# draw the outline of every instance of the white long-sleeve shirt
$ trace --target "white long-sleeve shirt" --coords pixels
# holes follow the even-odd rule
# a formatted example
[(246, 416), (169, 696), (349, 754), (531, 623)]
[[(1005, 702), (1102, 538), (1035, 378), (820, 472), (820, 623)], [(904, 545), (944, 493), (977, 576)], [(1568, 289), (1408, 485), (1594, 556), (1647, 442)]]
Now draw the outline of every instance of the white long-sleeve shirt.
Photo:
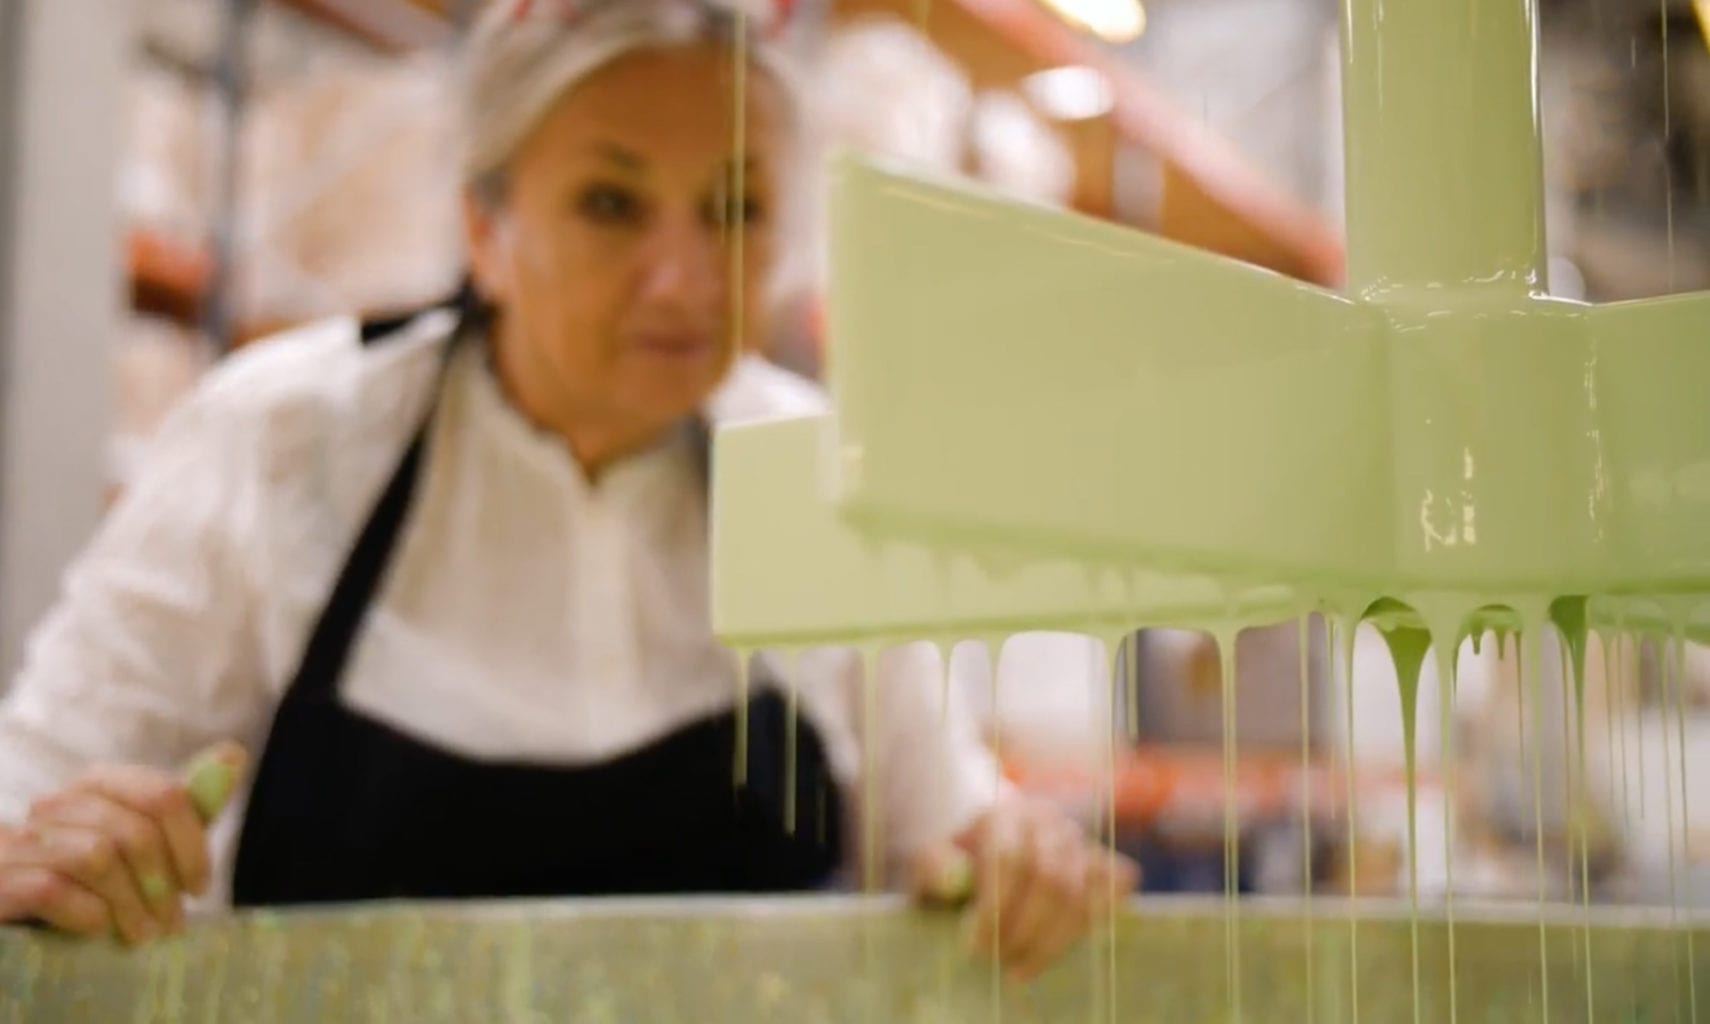
[[(591, 483), (559, 440), (536, 430), (509, 404), (476, 345), (455, 353), (438, 403), (428, 414), (452, 317), (431, 313), (383, 344), (362, 347), (354, 320), (331, 321), (262, 344), (226, 360), (168, 420), (123, 498), (67, 576), (63, 599), (34, 635), (21, 674), (0, 706), (0, 821), (21, 821), (29, 802), (99, 761), (177, 766), (213, 740), (236, 737), (258, 752), (347, 551), (424, 414), (434, 417), (427, 459), (400, 545), (344, 672), (342, 699), (358, 710), (438, 746), (469, 755), (586, 763), (611, 758), (733, 703), (737, 689), (732, 659), (711, 634), (704, 487), (687, 444), (668, 443), (614, 466)], [(883, 786), (875, 821), (890, 868), (923, 844), (958, 830), (991, 802), (998, 786), (996, 768), (959, 700), (946, 713), (939, 655), (929, 644), (892, 649), (876, 671), (881, 713), (872, 739)], [(853, 651), (807, 652), (794, 666), (803, 714), (819, 729), (850, 803), (863, 759), (861, 670)], [(824, 397), (809, 383), (753, 358), (741, 360), (707, 409), (714, 421), (818, 412)], [(216, 879), (229, 882), (242, 801), (213, 834)]]

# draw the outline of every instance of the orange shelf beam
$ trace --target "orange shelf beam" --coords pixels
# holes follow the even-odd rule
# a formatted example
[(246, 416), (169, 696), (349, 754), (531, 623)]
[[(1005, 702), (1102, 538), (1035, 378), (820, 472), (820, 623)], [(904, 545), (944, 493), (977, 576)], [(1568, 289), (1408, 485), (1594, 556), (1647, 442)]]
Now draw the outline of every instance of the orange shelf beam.
[(172, 318), (186, 324), (195, 322), (212, 272), (212, 261), (204, 250), (138, 227), (130, 231), (126, 241), (132, 307), (138, 311)]
[(1165, 167), (1165, 195), (1161, 221), (1163, 235), (1259, 263), (1329, 287), (1342, 283), (1346, 256), (1341, 236), (1319, 214), (1266, 179), (1221, 139), (1172, 103), (1158, 87), (1120, 57), (1059, 20), (1032, 0), (954, 0), (960, 6), (1044, 66), (1080, 65), (1096, 69), (1111, 82), (1114, 104), (1112, 114), (1120, 136), (1156, 156)]
[[(1221, 751), (1207, 748), (1150, 744), (1119, 752), (1112, 766), (1113, 801), (1116, 820), (1125, 826), (1143, 827), (1163, 818), (1206, 817), (1210, 808), (1220, 812), (1226, 798), (1232, 796), (1243, 820), (1298, 816), (1303, 805), (1309, 808), (1314, 818), (1328, 822), (1341, 814), (1347, 785), (1344, 770), (1319, 757), (1303, 765), (1297, 752), (1243, 753), (1237, 760), (1232, 792), (1225, 784)], [(1104, 780), (1087, 766), (1076, 764), (1039, 764), (1010, 759), (1004, 765), (1006, 776), (1023, 791), (1045, 799), (1074, 803), (1096, 800), (1103, 794)], [(1355, 772), (1355, 790), (1371, 798), (1406, 790), (1403, 771), (1373, 766)], [(1421, 771), (1415, 781), (1424, 790), (1441, 785), (1434, 772)]]

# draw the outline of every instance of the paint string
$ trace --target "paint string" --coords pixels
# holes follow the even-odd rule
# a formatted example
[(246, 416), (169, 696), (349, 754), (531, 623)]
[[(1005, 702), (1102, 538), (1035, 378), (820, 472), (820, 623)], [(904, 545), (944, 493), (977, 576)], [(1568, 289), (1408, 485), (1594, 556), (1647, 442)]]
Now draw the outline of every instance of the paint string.
[[(1097, 942), (1090, 940), (1097, 928), (1105, 928), (1107, 939), (1114, 939), (1114, 923), (1111, 915), (1107, 914), (1102, 921), (1089, 921), (1089, 940), (1086, 945), (1088, 956), (1088, 982), (1087, 1019), (1090, 1024), (1099, 1024), (1106, 1019), (1107, 993), (1104, 955)], [(1106, 758), (1105, 742), (1091, 745), (1091, 775), (1098, 787), (1096, 801), (1097, 807), (1093, 815), (1094, 837), (1101, 842), (1105, 842), (1110, 800), (1105, 791), (1105, 787), (1113, 784), (1113, 778), (1107, 778), (1099, 762)], [(1096, 690), (1089, 704), (1089, 715), (1096, 733), (1099, 714)], [(1097, 687), (1095, 673), (1093, 685)], [(1094, 659), (1097, 664), (1103, 659)]]
[[(728, 195), (719, 219), (721, 231), (728, 230), (731, 263), (730, 286), (732, 350), (740, 353), (745, 345), (743, 336), (745, 287), (745, 224), (737, 217), (733, 230), (730, 224), (733, 210), (740, 209), (745, 193), (746, 112), (747, 32), (746, 15), (738, 11), (732, 59), (732, 160), (734, 180), (728, 184), (734, 194)], [(741, 652), (738, 682), (737, 726), (735, 779), (738, 790), (746, 786), (748, 771), (749, 720), (749, 652)]]
[[(1689, 775), (1687, 771), (1685, 707), (1685, 690), (1687, 679), (1686, 642), (1683, 620), (1674, 623), (1675, 683), (1673, 708), (1677, 731), (1676, 745), (1681, 792), (1680, 799), (1682, 855), (1689, 872), (1692, 864), (1691, 850), (1692, 846), (1688, 796)], [(1698, 1017), (1696, 991), (1697, 961), (1695, 955), (1695, 937), (1693, 928), (1685, 928), (1684, 932), (1686, 949), (1687, 981), (1690, 1015), (1689, 1020), (1696, 1021)]]
[(748, 17), (739, 10), (736, 15), (733, 54), (732, 90), (734, 109), (730, 191), (720, 220), (726, 224), (735, 221), (729, 236), (731, 247), (731, 329), (734, 340), (733, 351), (740, 353), (745, 349), (746, 219), (739, 214), (746, 204), (747, 127), (746, 114), (748, 58)]
[[(1520, 665), (1520, 689), (1523, 695), (1529, 693), (1533, 703), (1534, 724), (1532, 750), (1534, 819), (1536, 854), (1538, 917), (1538, 934), (1542, 1020), (1550, 1021), (1549, 960), (1547, 938), (1547, 878), (1545, 848), (1545, 825), (1543, 811), (1543, 761), (1544, 709), (1539, 660), (1541, 652), (1541, 636), (1522, 634), (1517, 640)], [(1535, 629), (1542, 630), (1542, 617), (1528, 617), (1527, 621), (1537, 623)]]
[[(998, 677), (996, 669), (1001, 652), (1001, 644), (995, 645), (987, 642), (988, 663), (994, 667), (990, 675), (990, 700), (991, 742), (995, 776), (994, 781), (995, 791), (1001, 792), (1004, 782), (1002, 738)], [(1002, 946), (1003, 924), (1002, 913), (993, 910), (993, 927), (991, 984), (992, 1018), (993, 1024), (1001, 1024), (1003, 1017), (1002, 970), (1000, 953)], [(997, 858), (993, 866), (994, 875), (993, 882), (998, 892), (1004, 891), (1003, 868), (1004, 858)]]
[[(952, 677), (952, 661), (956, 644), (953, 639), (934, 642), (939, 654), (940, 688), (939, 727), (940, 763), (950, 764), (952, 745), (951, 723)], [(958, 951), (953, 943), (946, 943), (940, 951), (938, 963), (938, 1015), (948, 1014), (954, 1003), (953, 997), (955, 968), (960, 958)]]
[(794, 837), (797, 827), (798, 781), (799, 685), (798, 672), (799, 656), (785, 666), (785, 677), (787, 708), (785, 726), (785, 736), (784, 823), (786, 835)]
[(1663, 194), (1665, 209), (1665, 241), (1667, 290), (1672, 292), (1677, 288), (1675, 271), (1676, 265), (1672, 165), (1667, 156), (1672, 134), (1672, 120), (1670, 79), (1669, 22), (1668, 0), (1659, 0), (1659, 17), (1662, 89), (1662, 146), (1664, 158), (1661, 162), (1664, 179)]
[(1570, 688), (1576, 682), (1570, 672), (1572, 655), (1566, 635), (1558, 628), (1557, 644), (1561, 670), (1559, 674), (1562, 704), (1561, 727), (1563, 822), (1565, 856), (1564, 863), (1568, 866), (1568, 892), (1570, 899), (1577, 884), (1572, 867), (1577, 857), (1577, 833), (1571, 820), (1576, 789), (1575, 768), (1572, 755), (1575, 749), (1573, 711), (1575, 698)]
[(1124, 678), (1125, 718), (1126, 735), (1131, 745), (1138, 743), (1140, 729), (1139, 694), (1140, 654), (1141, 638), (1139, 632), (1131, 631), (1126, 635), (1127, 648), (1123, 659), (1125, 667)]
[[(879, 823), (881, 815), (878, 759), (877, 755), (881, 713), (879, 689), (882, 649), (874, 644), (857, 649), (862, 704), (861, 855), (862, 893), (869, 901), (878, 895), (881, 881), (881, 856), (879, 840)], [(878, 1019), (878, 995), (875, 983), (878, 955), (877, 914), (871, 905), (863, 916), (864, 1020), (871, 1022)]]
[[(1668, 721), (1668, 712), (1672, 699), (1669, 685), (1673, 661), (1668, 656), (1668, 648), (1665, 640), (1657, 660), (1661, 685), (1657, 715), (1662, 737), (1662, 772), (1664, 783), (1666, 843), (1671, 930), (1678, 935), (1680, 930), (1679, 860), (1676, 847), (1676, 829), (1672, 742)], [(1680, 949), (1677, 945), (1671, 958), (1674, 974), (1674, 989), (1677, 993), (1681, 988), (1680, 965)], [(1674, 682), (1678, 689), (1679, 680)]]
[(882, 714), (880, 692), (883, 653), (878, 647), (868, 647), (860, 652), (863, 707), (863, 856), (863, 891), (871, 895), (880, 889), (882, 856), (879, 847), (879, 825), (882, 814), (878, 749)]
[(1648, 813), (1647, 778), (1647, 759), (1645, 755), (1644, 696), (1642, 691), (1644, 658), (1643, 654), (1644, 646), (1637, 636), (1629, 639), (1630, 659), (1623, 667), (1629, 674), (1633, 687), (1632, 694), (1635, 698), (1635, 705), (1632, 711), (1634, 734), (1635, 763), (1637, 768), (1637, 803), (1640, 822), (1644, 821)]
[[(1094, 706), (1106, 712), (1107, 718), (1099, 724), (1104, 746), (1104, 814), (1106, 854), (1114, 864), (1117, 850), (1116, 772), (1117, 762), (1114, 714), (1116, 681), (1132, 674), (1124, 672), (1124, 662), (1132, 662), (1135, 655), (1134, 633), (1112, 633), (1105, 641), (1109, 670), (1099, 682), (1098, 701)], [(1119, 1015), (1117, 997), (1117, 947), (1118, 897), (1116, 873), (1108, 872), (1105, 898), (1107, 911), (1104, 974), (1104, 998), (1106, 1024), (1116, 1024)]]
[[(1527, 753), (1528, 749), (1525, 702), (1526, 698), (1526, 679), (1524, 669), (1524, 656), (1521, 646), (1521, 640), (1516, 638), (1516, 660), (1519, 665), (1516, 677), (1515, 699), (1516, 719), (1518, 734), (1518, 763), (1524, 765), (1528, 759)], [(1506, 660), (1506, 635), (1498, 631), (1499, 659)]]
[(1444, 823), (1444, 839), (1445, 901), (1449, 1020), (1451, 1024), (1458, 1024), (1458, 1010), (1454, 861), (1454, 825), (1458, 803), (1458, 767), (1456, 762), (1454, 741), (1455, 731), (1454, 713), (1458, 683), (1458, 665), (1460, 650), (1460, 632), (1452, 628), (1438, 633), (1440, 693), (1440, 742), (1443, 772), (1442, 795)]
[(733, 749), (732, 777), (734, 789), (741, 790), (746, 787), (748, 772), (750, 684), (750, 669), (754, 653), (746, 649), (738, 649), (735, 653), (737, 678), (735, 738)]
[[(1559, 694), (1561, 701), (1561, 777), (1563, 801), (1561, 805), (1561, 836), (1564, 846), (1563, 872), (1567, 903), (1576, 901), (1579, 888), (1578, 861), (1578, 834), (1574, 798), (1575, 788), (1573, 754), (1575, 748), (1573, 740), (1573, 697), (1569, 690), (1572, 682), (1569, 672), (1570, 654), (1566, 635), (1557, 622), (1556, 640), (1558, 663)], [(1573, 942), (1570, 946), (1573, 973), (1578, 973), (1582, 967), (1582, 944)]]
[(1410, 914), (1410, 958), (1414, 1024), (1422, 1024), (1421, 973), (1419, 931), (1418, 851), (1417, 834), (1417, 721), (1418, 699), (1424, 656), (1429, 643), (1429, 635), (1420, 630), (1405, 628), (1381, 629), (1395, 669), (1400, 692), (1406, 793), (1408, 861), (1408, 894)]
[(1625, 696), (1622, 676), (1620, 672), (1622, 636), (1618, 629), (1612, 636), (1606, 637), (1602, 647), (1604, 678), (1609, 700), (1607, 759), (1610, 763), (1611, 805), (1619, 804), (1624, 828), (1630, 830), (1632, 821), (1628, 772), (1627, 729), (1622, 713)]
[(1360, 1014), (1359, 991), (1359, 921), (1354, 907), (1357, 895), (1358, 827), (1355, 738), (1354, 683), (1354, 654), (1358, 621), (1345, 619), (1340, 624), (1344, 670), (1345, 754), (1344, 775), (1347, 810), (1347, 873), (1348, 901), (1350, 1018), (1353, 1024), (1358, 1024)]
[(1222, 748), (1224, 792), (1224, 860), (1226, 979), (1229, 1020), (1238, 1024), (1242, 1019), (1239, 881), (1240, 867), (1236, 764), (1237, 723), (1236, 704), (1236, 661), (1238, 633), (1232, 623), (1218, 632), (1217, 639), (1220, 655), (1223, 731)]
[[(948, 734), (951, 717), (952, 693), (952, 665), (956, 646), (955, 642), (946, 640), (936, 643), (939, 652), (941, 672), (940, 679), (941, 688), (940, 721), (941, 737), (948, 751), (949, 738)], [(995, 661), (988, 666), (995, 677), (998, 667)]]
[(1582, 623), (1562, 626), (1562, 651), (1566, 668), (1564, 675), (1564, 726), (1569, 724), (1567, 716), (1572, 714), (1573, 742), (1570, 761), (1567, 807), (1575, 826), (1569, 838), (1567, 866), (1571, 878), (1574, 861), (1573, 838), (1577, 834), (1579, 867), (1578, 888), (1581, 904), (1581, 949), (1576, 952), (1584, 976), (1587, 1022), (1595, 1022), (1595, 989), (1592, 950), (1592, 928), (1589, 871), (1589, 841), (1587, 815), (1590, 795), (1586, 756), (1586, 675), (1588, 635)]
[(1302, 924), (1305, 976), (1305, 1020), (1316, 1021), (1316, 999), (1314, 967), (1313, 872), (1312, 820), (1315, 791), (1311, 755), (1311, 719), (1310, 614), (1302, 614), (1298, 626), (1298, 657), (1300, 717), (1300, 784), (1302, 848), (1302, 895), (1304, 910)]

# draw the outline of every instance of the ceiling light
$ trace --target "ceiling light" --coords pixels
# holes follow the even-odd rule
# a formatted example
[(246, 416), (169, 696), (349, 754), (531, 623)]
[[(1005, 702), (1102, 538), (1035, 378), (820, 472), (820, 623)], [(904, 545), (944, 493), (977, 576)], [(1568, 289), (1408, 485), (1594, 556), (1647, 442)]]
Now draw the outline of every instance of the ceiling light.
[(1075, 121), (1095, 118), (1108, 114), (1113, 105), (1112, 90), (1106, 77), (1094, 68), (1074, 65), (1055, 68), (1033, 74), (1023, 80), (1022, 89), (1034, 107), (1047, 116), (1059, 121)]
[(1044, 0), (1045, 4), (1065, 20), (1092, 33), (1109, 42), (1116, 43), (1129, 42), (1142, 34), (1146, 25), (1145, 11), (1140, 0)]

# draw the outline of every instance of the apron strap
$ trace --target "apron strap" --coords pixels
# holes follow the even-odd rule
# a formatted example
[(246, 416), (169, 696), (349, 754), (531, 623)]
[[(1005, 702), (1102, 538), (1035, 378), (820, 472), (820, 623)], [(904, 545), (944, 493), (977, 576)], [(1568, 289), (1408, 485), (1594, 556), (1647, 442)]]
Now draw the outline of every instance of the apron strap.
[(359, 337), (363, 347), (384, 343), (420, 316), (437, 309), (450, 308), (459, 312), (459, 320), (444, 348), (433, 395), (419, 425), (364, 524), (317, 619), (290, 687), (290, 692), (331, 697), (336, 693), (356, 637), (384, 577), (413, 499), (431, 424), (453, 351), (480, 315), (472, 286), (466, 283), (452, 299), (405, 315), (363, 321)]
[[(383, 344), (421, 314), (439, 308), (457, 309), (460, 319), (444, 349), (436, 390), (422, 421), (372, 509), (311, 632), (289, 692), (334, 698), (359, 632), (382, 583), (402, 532), (421, 472), (431, 424), (453, 351), (466, 336), (483, 331), (488, 313), (467, 283), (454, 298), (413, 314), (363, 322), (360, 337), (363, 345)], [(694, 416), (687, 424), (689, 443), (709, 499), (711, 478), (711, 431), (703, 416)]]
[(425, 423), (415, 434), (362, 529), (311, 634), (290, 689), (299, 693), (332, 696), (336, 691), (355, 640), (385, 573), (403, 526), (419, 476), (428, 431)]

